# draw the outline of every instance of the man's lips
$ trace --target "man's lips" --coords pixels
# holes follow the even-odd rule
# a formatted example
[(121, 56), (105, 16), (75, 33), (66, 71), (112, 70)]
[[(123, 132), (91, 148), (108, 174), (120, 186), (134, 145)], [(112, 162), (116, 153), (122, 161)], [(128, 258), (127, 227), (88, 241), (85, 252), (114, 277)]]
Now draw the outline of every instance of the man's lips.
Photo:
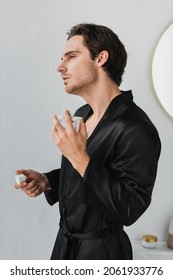
[(69, 78), (70, 77), (64, 76), (62, 76), (62, 78), (64, 82), (64, 85), (66, 83)]
[(62, 78), (64, 81), (70, 78), (66, 76), (62, 76)]

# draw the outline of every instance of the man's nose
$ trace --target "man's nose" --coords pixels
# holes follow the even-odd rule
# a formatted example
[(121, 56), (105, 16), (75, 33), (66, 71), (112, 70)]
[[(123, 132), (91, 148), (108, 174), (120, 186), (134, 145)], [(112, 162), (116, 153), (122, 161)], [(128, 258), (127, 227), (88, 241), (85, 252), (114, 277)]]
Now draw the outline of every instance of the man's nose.
[(61, 72), (66, 71), (66, 68), (64, 62), (63, 61), (58, 65), (57, 70), (57, 72)]

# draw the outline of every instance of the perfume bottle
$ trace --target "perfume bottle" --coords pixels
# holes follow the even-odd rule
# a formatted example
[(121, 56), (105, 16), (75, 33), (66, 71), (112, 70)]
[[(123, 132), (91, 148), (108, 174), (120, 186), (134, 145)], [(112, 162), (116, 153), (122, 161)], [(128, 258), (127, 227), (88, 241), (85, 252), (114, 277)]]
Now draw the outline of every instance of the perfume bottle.
[(168, 234), (167, 244), (169, 248), (173, 249), (173, 218), (170, 222)]

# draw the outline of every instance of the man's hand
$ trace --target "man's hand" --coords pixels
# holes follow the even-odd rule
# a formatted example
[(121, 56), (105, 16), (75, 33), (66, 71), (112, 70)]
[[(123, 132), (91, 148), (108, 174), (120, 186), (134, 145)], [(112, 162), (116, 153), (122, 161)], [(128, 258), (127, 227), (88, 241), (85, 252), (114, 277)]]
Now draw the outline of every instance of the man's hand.
[(66, 110), (65, 109), (64, 114), (64, 115), (66, 123), (66, 127), (63, 127), (58, 120), (56, 116), (57, 115), (53, 115), (53, 119), (52, 136), (53, 140), (61, 152), (71, 163), (75, 169), (79, 172), (82, 177), (84, 173), (87, 166), (89, 162), (90, 158), (87, 152), (86, 147), (87, 136), (86, 127), (82, 119), (81, 118), (79, 130), (77, 133), (75, 130), (72, 123), (70, 113)]
[(16, 183), (15, 185), (16, 189), (20, 189), (24, 191), (29, 197), (35, 197), (39, 195), (45, 191), (49, 189), (51, 189), (49, 182), (46, 176), (46, 175), (43, 174), (30, 169), (26, 170), (17, 170), (16, 173), (17, 175), (22, 174), (24, 174), (26, 177), (26, 181), (19, 184)]

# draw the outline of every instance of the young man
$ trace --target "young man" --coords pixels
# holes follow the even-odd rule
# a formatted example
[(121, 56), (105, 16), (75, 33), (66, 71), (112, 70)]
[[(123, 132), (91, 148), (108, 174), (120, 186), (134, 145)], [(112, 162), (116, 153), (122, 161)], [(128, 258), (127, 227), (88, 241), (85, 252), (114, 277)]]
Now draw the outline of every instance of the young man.
[(132, 251), (129, 239), (123, 229), (123, 225), (131, 225), (142, 215), (149, 205), (156, 175), (157, 167), (161, 146), (159, 137), (156, 129), (146, 114), (134, 103), (131, 91), (124, 92), (119, 89), (127, 59), (127, 55), (124, 47), (115, 33), (107, 27), (93, 24), (79, 24), (71, 29), (62, 55), (61, 62), (57, 69), (60, 73), (64, 82), (66, 93), (79, 95), (86, 101), (86, 105), (77, 110), (75, 115), (82, 117), (79, 132), (74, 130), (69, 112), (65, 110), (64, 115), (67, 127), (63, 128), (54, 114), (53, 119), (52, 137), (57, 147), (62, 153), (62, 161), (61, 168), (44, 174), (31, 170), (17, 170), (17, 174), (24, 173), (27, 178), (26, 182), (16, 185), (16, 188), (20, 188), (28, 195), (34, 197), (44, 192), (48, 202), (52, 205), (59, 201), (60, 213), (60, 227), (52, 254), (51, 259), (77, 259), (81, 260), (102, 259), (132, 259)]

